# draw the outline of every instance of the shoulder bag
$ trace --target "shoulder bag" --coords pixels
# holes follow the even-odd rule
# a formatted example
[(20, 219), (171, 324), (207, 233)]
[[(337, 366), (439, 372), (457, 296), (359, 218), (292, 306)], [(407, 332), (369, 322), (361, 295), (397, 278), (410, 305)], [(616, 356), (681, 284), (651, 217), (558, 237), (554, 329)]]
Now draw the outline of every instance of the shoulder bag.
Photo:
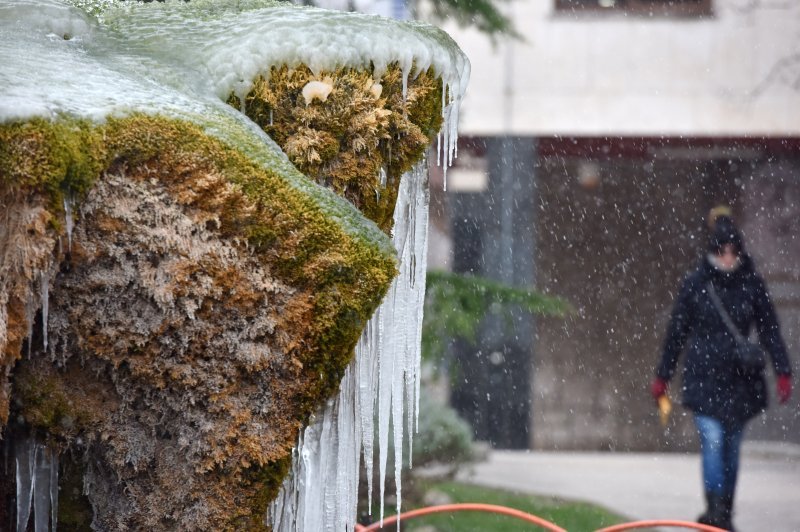
[(744, 337), (735, 325), (723, 305), (712, 284), (708, 282), (707, 289), (713, 303), (729, 331), (734, 337), (736, 344), (734, 354), (736, 361), (742, 370), (748, 373), (759, 373), (766, 367), (764, 349), (759, 345), (750, 341)]

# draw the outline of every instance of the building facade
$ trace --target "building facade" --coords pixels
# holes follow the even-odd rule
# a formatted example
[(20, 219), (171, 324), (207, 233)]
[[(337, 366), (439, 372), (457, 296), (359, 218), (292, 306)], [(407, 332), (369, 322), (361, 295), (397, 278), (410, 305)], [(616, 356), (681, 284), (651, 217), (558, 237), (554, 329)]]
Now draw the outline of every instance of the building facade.
[[(730, 203), (758, 267), (769, 285), (796, 369), (800, 355), (800, 3), (763, 0), (530, 0), (510, 3), (509, 12), (524, 40), (493, 43), (473, 30), (447, 28), (472, 61), (472, 79), (462, 108), (461, 141), (456, 166), (448, 172), (447, 192), (434, 199), (435, 229), (431, 247), (453, 250), (432, 261), (455, 271), (479, 274), (563, 297), (576, 309), (567, 319), (541, 318), (503, 334), (499, 325), (485, 324), (479, 344), (455, 350), (470, 379), (453, 382), (452, 397), (456, 406), (474, 425), (477, 436), (498, 446), (549, 449), (682, 449), (696, 446), (690, 417), (679, 408), (666, 430), (660, 427), (648, 389), (678, 284), (704, 250), (704, 216), (712, 205)], [(800, 403), (795, 395), (789, 408), (775, 406), (751, 425), (748, 437), (800, 443)]]

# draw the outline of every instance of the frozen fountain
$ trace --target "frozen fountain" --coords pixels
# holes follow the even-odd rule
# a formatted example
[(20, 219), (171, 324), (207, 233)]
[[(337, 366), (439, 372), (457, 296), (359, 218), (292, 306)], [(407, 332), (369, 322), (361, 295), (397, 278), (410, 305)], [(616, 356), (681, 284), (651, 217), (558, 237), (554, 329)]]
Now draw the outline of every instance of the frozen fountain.
[(436, 134), (445, 166), (454, 155), (459, 105), (469, 73), (469, 63), (447, 34), (427, 25), (257, 1), (139, 3), (104, 1), (8, 0), (0, 5), (0, 201), (0, 423), (9, 458), (0, 476), (0, 498), (16, 502), (0, 518), (24, 531), (30, 518), (37, 532), (62, 524), (96, 529), (205, 530), (337, 530), (354, 528), (359, 460), (380, 471), (382, 495), (390, 438), (398, 450), (413, 434), (419, 394), (419, 342), (424, 291), (428, 195), (423, 155)]

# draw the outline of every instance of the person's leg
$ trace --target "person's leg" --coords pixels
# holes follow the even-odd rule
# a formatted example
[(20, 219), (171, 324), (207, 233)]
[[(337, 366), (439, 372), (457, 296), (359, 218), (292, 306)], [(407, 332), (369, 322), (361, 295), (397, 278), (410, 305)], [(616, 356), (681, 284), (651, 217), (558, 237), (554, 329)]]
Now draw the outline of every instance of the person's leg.
[(744, 424), (739, 426), (725, 427), (724, 432), (724, 438), (723, 457), (725, 477), (723, 488), (724, 494), (733, 496), (735, 492), (738, 475), (741, 444), (744, 431)]
[(700, 441), (704, 490), (708, 506), (706, 512), (698, 518), (699, 523), (717, 526), (723, 525), (724, 512), (723, 499), (726, 480), (726, 466), (724, 458), (725, 435), (723, 425), (716, 419), (706, 416), (695, 414), (694, 418)]
[(694, 418), (700, 440), (702, 462), (703, 480), (706, 493), (723, 494), (726, 482), (726, 469), (724, 447), (726, 442), (723, 425), (716, 419), (706, 416), (696, 414)]
[(725, 476), (722, 499), (723, 515), (724, 518), (722, 523), (726, 529), (733, 530), (732, 519), (736, 485), (738, 474), (741, 444), (744, 431), (744, 424), (740, 425), (724, 427), (724, 442), (723, 457)]

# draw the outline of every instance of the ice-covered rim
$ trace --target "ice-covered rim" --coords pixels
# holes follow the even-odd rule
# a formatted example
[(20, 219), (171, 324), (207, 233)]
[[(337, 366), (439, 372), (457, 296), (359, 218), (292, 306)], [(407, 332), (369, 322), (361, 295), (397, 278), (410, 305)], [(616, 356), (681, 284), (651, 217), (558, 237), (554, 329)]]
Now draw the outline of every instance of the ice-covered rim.
[[(431, 67), (441, 79), (448, 98), (441, 109), (445, 122), (439, 137), (446, 150), (445, 161), (451, 161), (455, 151), (458, 109), (469, 75), (469, 62), (451, 38), (441, 30), (423, 23), (397, 21), (370, 15), (337, 12), (257, 0), (172, 0), (147, 4), (112, 0), (3, 0), (0, 9), (0, 123), (40, 118), (76, 117), (101, 122), (109, 117), (141, 112), (191, 121), (203, 127), (205, 131), (241, 149), (251, 158), (282, 169), (285, 176), (297, 174), (283, 153), (256, 125), (225, 103), (230, 93), (245, 95), (258, 75), (268, 75), (272, 66), (304, 64), (316, 71), (333, 70), (339, 67), (373, 68), (376, 79), (389, 64), (398, 62), (406, 78)], [(311, 190), (311, 183), (292, 178), (296, 186)], [(338, 203), (320, 192), (311, 192), (329, 204)]]
[(251, 88), (253, 80), (259, 75), (267, 75), (273, 66), (304, 64), (316, 73), (341, 67), (373, 68), (376, 80), (381, 77), (390, 63), (398, 63), (407, 77), (430, 68), (447, 84), (453, 98), (461, 98), (469, 75), (469, 62), (453, 40), (441, 29), (419, 22), (394, 20), (372, 15), (334, 11), (257, 0), (227, 1), (194, 0), (190, 2), (169, 0), (163, 3), (142, 4), (129, 2), (104, 10), (102, 19), (106, 25), (134, 38), (138, 44), (154, 53), (167, 54), (184, 64), (205, 70), (212, 81), (215, 93), (224, 99), (232, 92), (243, 98)]
[(306, 65), (315, 73), (346, 67), (373, 69), (373, 76), (378, 80), (392, 63), (398, 63), (407, 79), (431, 67), (446, 85), (450, 101), (462, 98), (470, 73), (469, 61), (451, 38), (439, 28), (415, 21), (399, 21), (371, 15), (333, 11), (261, 0), (169, 0), (162, 2), (145, 3), (104, 0), (9, 0), (0, 7), (0, 31), (14, 28), (58, 36), (67, 36), (91, 48), (93, 41), (107, 44), (107, 38), (119, 41), (126, 53), (145, 58), (161, 67), (180, 71), (181, 75), (204, 79), (217, 97), (224, 100), (232, 93), (242, 97), (246, 95), (259, 75), (268, 76), (272, 67)]
[(469, 78), (469, 61), (448, 34), (434, 26), (414, 21), (399, 21), (372, 15), (332, 11), (261, 0), (170, 0), (150, 3), (122, 2), (115, 0), (7, 0), (0, 5), (0, 77), (0, 123), (39, 116), (52, 118), (60, 113), (101, 121), (107, 116), (138, 111), (170, 115), (195, 121), (202, 116), (228, 114), (218, 106), (233, 93), (243, 100), (259, 75), (268, 77), (271, 67), (305, 65), (317, 73), (344, 67), (371, 69), (376, 80), (395, 62), (402, 68), (404, 85), (419, 72), (431, 69), (443, 81), (443, 125), (440, 142), (445, 152), (445, 165), (450, 163), (455, 152), (458, 109)]

